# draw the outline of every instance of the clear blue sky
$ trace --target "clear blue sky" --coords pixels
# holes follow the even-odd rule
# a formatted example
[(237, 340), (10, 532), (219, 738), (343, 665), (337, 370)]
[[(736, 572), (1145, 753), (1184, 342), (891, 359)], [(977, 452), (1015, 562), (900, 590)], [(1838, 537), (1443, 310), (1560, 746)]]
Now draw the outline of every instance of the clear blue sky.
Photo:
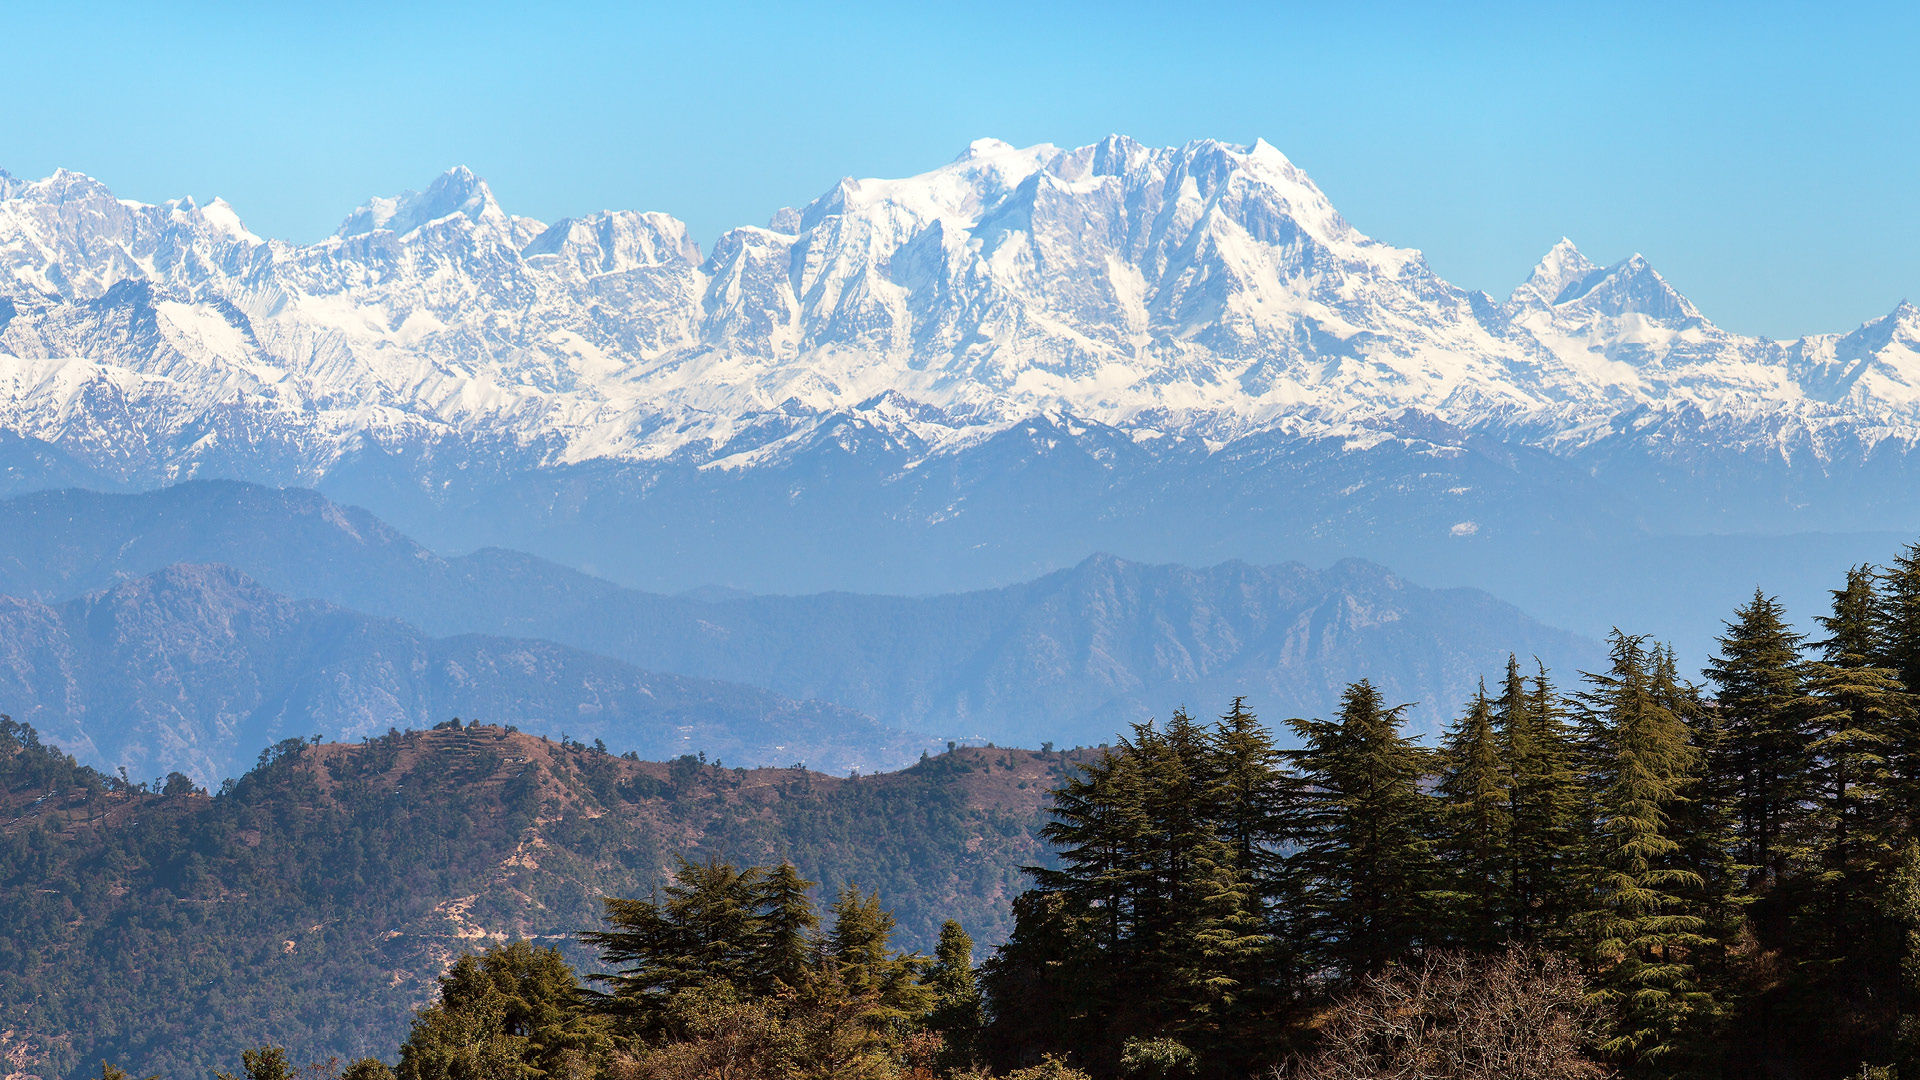
[(1354, 4), (919, 3), (830, 5), (715, 3), (660, 8), (590, 3), (9, 5), (3, 20), (6, 102), (0, 105), (0, 167), (31, 177), (64, 165), (99, 176), (125, 198), (224, 195), (257, 232), (303, 241), (321, 237), (365, 197), (423, 185), (446, 166), (464, 162), (487, 178), (508, 210), (545, 219), (610, 207), (666, 210), (688, 221), (704, 246), (722, 229), (810, 199), (842, 175), (906, 175), (947, 161), (978, 136), (1076, 146), (1117, 130), (1152, 144), (1267, 138), (1310, 172), (1359, 229), (1423, 251), (1448, 279), (1503, 295), (1563, 232), (1601, 262), (1641, 251), (1714, 319), (1733, 329), (1781, 336), (1850, 327), (1920, 294), (1920, 23), (1914, 6), (1729, 5)]

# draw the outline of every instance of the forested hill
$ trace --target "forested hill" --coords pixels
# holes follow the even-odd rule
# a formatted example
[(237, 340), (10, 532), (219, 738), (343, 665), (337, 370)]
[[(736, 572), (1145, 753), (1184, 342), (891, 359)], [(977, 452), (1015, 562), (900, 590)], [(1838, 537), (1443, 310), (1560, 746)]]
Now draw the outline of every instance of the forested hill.
[(1022, 866), (1049, 859), (1037, 835), (1047, 794), (1070, 764), (1090, 754), (963, 747), (897, 773), (843, 779), (797, 769), (730, 769), (691, 758), (652, 764), (496, 727), (470, 726), (391, 734), (359, 744), (280, 743), (249, 773), (211, 797), (177, 777), (158, 792), (80, 766), (9, 721), (0, 735), (0, 926), (0, 1052), (9, 1072), (58, 1078), (94, 1074), (105, 1057), (141, 1075), (203, 1076), (257, 1042), (286, 1045), (300, 1061), (386, 1052), (405, 1035), (407, 1020), (452, 956), (492, 941), (523, 935), (573, 948), (570, 934), (596, 925), (601, 895), (644, 895), (679, 852), (754, 863), (789, 858), (825, 892), (851, 881), (878, 892), (898, 916), (904, 946), (928, 948), (942, 919), (955, 917), (987, 945), (1004, 938)]

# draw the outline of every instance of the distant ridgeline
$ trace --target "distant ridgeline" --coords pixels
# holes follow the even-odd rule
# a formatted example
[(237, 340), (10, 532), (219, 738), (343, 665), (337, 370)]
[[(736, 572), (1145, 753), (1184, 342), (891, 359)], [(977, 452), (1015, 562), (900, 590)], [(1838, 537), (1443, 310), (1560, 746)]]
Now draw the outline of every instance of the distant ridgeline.
[[(1811, 644), (1764, 591), (1734, 611), (1702, 686), (1684, 680), (1669, 648), (1616, 631), (1607, 665), (1562, 687), (1513, 659), (1428, 749), (1405, 736), (1402, 709), (1359, 680), (1331, 719), (1288, 721), (1299, 747), (1283, 751), (1239, 699), (1212, 725), (1178, 712), (1100, 752), (957, 750), (897, 774), (838, 781), (796, 770), (728, 770), (690, 758), (659, 766), (489, 728), (449, 727), (344, 746), (281, 743), (246, 777), (212, 800), (170, 780), (159, 794), (79, 768), (14, 724), (5, 729), (4, 981), (10, 1055), (46, 1075), (78, 1076), (101, 1057), (174, 1076), (238, 1061), (251, 1080), (291, 1080), (290, 1063), (339, 1055), (321, 1074), (363, 1079), (766, 1077), (1153, 1077), (1585, 1077), (1920, 1077), (1920, 544), (1883, 569), (1850, 569)], [(1001, 944), (976, 970), (966, 926)], [(823, 918), (805, 875), (835, 897)]]

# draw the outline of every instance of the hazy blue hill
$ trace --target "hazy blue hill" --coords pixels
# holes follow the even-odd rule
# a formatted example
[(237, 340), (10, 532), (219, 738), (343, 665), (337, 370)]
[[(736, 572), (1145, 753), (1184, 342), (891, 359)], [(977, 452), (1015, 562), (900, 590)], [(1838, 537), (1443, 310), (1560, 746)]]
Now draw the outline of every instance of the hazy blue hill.
[(788, 696), (831, 701), (905, 730), (1026, 744), (1099, 742), (1127, 723), (1182, 705), (1208, 711), (1240, 692), (1268, 715), (1323, 712), (1346, 682), (1366, 674), (1430, 724), (1457, 707), (1481, 675), (1496, 673), (1510, 650), (1568, 674), (1599, 661), (1592, 641), (1543, 625), (1480, 591), (1423, 589), (1376, 565), (1351, 559), (1320, 570), (1293, 563), (1262, 567), (1234, 561), (1207, 568), (1141, 564), (1102, 555), (1018, 586), (938, 596), (908, 597), (829, 593), (806, 596), (669, 596), (632, 590), (522, 553), (490, 548), (459, 557), (438, 556), (368, 514), (309, 492), (223, 483), (192, 483), (138, 496), (49, 491), (0, 503), (0, 591), (55, 599), (182, 561), (230, 563), (279, 592), (403, 619), (435, 635), (480, 633), (548, 639), (654, 670), (758, 685)]
[(58, 604), (0, 597), (0, 708), (91, 763), (128, 767), (136, 778), (178, 769), (206, 782), (245, 771), (258, 748), (288, 737), (362, 738), (396, 728), (425, 727), (453, 716), (497, 720), (663, 759), (698, 750), (742, 765), (806, 762), (835, 771), (909, 763), (932, 742), (889, 731), (870, 718), (831, 704), (794, 701), (756, 687), (640, 671), (628, 664), (552, 643), (468, 634), (436, 639), (394, 618), (364, 615), (315, 600), (289, 600), (225, 566), (178, 565)]

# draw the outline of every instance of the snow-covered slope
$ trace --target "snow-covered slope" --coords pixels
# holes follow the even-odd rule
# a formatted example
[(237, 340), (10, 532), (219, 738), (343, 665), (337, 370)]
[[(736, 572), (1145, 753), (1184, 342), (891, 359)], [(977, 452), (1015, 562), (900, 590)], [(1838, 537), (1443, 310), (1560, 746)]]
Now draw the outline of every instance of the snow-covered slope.
[(1419, 254), (1362, 236), (1276, 148), (1203, 142), (1162, 150), (1114, 137), (1074, 150), (979, 141), (947, 166), (904, 180), (846, 180), (805, 207), (721, 236), (704, 259), (682, 223), (659, 213), (609, 212), (549, 225), (507, 214), (478, 177), (454, 168), (422, 192), (369, 201), (325, 241), (304, 247), (253, 236), (224, 202), (129, 203), (79, 173), (26, 182), (0, 174), (0, 426), (131, 484), (206, 473), (313, 483), (352, 455), (425, 453), (516, 469), (607, 459), (741, 469), (783, 460), (828, 438), (881, 444), (908, 464), (969, 448), (1032, 417), (1071, 417), (1116, 429), (1142, 447), (1170, 437), (1217, 448), (1254, 435), (1380, 440), (1403, 429), (1408, 412), (1568, 457), (1682, 414), (1723, 452), (1829, 463), (1894, 442), (1904, 453), (1920, 430), (1920, 314), (1907, 305), (1852, 332), (1777, 343), (1720, 330), (1639, 257), (1599, 268), (1563, 240), (1506, 301), (1459, 289), (1433, 274)]

